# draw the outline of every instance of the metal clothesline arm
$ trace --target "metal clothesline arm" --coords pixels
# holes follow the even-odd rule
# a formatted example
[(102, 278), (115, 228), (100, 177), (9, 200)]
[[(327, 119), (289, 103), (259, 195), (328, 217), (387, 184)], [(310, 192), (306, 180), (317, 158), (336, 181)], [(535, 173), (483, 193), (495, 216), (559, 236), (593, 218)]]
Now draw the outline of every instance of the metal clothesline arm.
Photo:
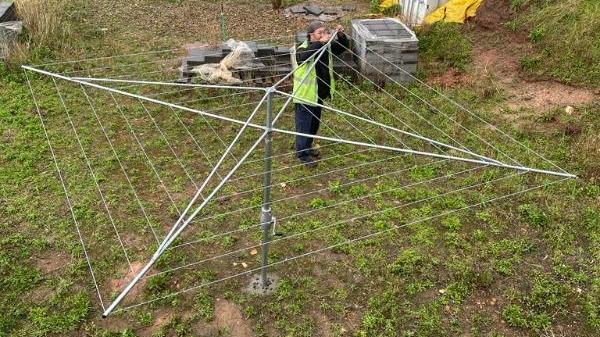
[[(204, 207), (224, 185), (242, 163), (254, 150), (267, 133), (266, 130), (260, 138), (246, 153), (229, 173), (207, 197), (203, 201), (201, 205), (194, 211), (192, 215), (185, 220), (182, 225), (178, 226), (183, 217), (187, 213), (210, 178), (210, 175), (201, 188), (197, 192), (195, 197), (188, 205), (184, 213), (180, 217), (146, 265), (142, 268), (104, 312), (103, 317), (109, 316), (114, 310), (140, 280), (161, 256), (166, 248), (174, 241), (187, 226), (190, 222)], [(241, 135), (262, 104), (261, 102), (247, 120), (244, 127), (238, 132), (238, 136)], [(234, 140), (222, 156), (221, 160), (213, 169), (212, 173), (216, 172), (222, 160), (226, 157), (236, 141)]]
[(154, 85), (175, 86), (183, 87), (200, 88), (227, 89), (239, 90), (258, 91), (256, 90), (265, 91), (269, 88), (262, 87), (244, 86), (219, 85), (201, 84), (178, 83), (172, 82), (155, 81), (141, 80), (119, 79), (104, 78), (82, 77), (70, 77), (71, 79), (80, 81), (91, 82), (123, 83), (136, 84)]
[[(202, 187), (197, 191), (196, 195), (188, 205), (181, 217), (171, 229), (169, 233), (148, 262), (144, 267), (124, 289), (104, 312), (103, 317), (109, 316), (115, 309), (131, 290), (156, 262), (164, 252), (172, 243), (185, 229), (197, 215), (220, 190), (246, 159), (273, 129), (265, 126), (257, 126), (257, 128), (265, 130), (262, 134), (251, 147), (223, 179), (194, 211), (179, 227), (178, 225), (194, 203), (197, 196), (202, 190), (210, 178), (211, 174), (206, 180)], [(246, 127), (255, 125), (250, 122), (262, 105), (263, 101), (275, 92), (274, 86), (266, 89), (266, 93), (261, 101), (246, 121), (236, 137), (215, 167), (211, 173), (212, 174), (216, 171), (226, 156)], [(291, 100), (291, 97), (282, 108), (272, 122), (274, 124), (281, 115)], [(93, 83), (65, 78), (65, 79), (78, 82), (89, 85), (100, 87), (103, 89), (111, 89), (95, 85)], [(322, 54), (325, 46), (323, 46), (320, 54)], [(129, 96), (140, 96), (138, 95), (129, 94)]]
[(295, 98), (302, 101), (313, 104), (324, 109), (344, 115), (366, 122), (370, 124), (374, 125), (390, 130), (404, 134), (411, 137), (417, 138), (424, 141), (441, 146), (454, 150), (479, 158), (484, 161), (488, 162), (492, 162), (498, 164), (504, 164), (497, 160), (492, 159), (485, 156), (479, 155), (471, 151), (458, 148), (454, 146), (447, 144), (422, 136), (387, 125), (371, 120), (337, 109), (322, 104), (316, 103), (312, 103), (298, 96), (281, 91), (278, 90), (277, 92), (282, 95)]
[(520, 171), (531, 172), (546, 174), (571, 178), (577, 178), (577, 176), (572, 174), (552, 171), (521, 166), (509, 165), (510, 164), (491, 162), (467, 158), (439, 154), (419, 151), (388, 146), (355, 141), (324, 136), (301, 133), (293, 131), (276, 128), (273, 128), (273, 131), (285, 134), (297, 136), (312, 137), (312, 138), (355, 145), (368, 147), (392, 151), (438, 158), (454, 160), (476, 164), (481, 164), (518, 170)]
[[(48, 76), (75, 83), (114, 93), (141, 100), (181, 110), (198, 114), (220, 120), (242, 125), (246, 124), (244, 121), (214, 114), (199, 110), (155, 99), (140, 95), (134, 94), (124, 91), (100, 85), (90, 82), (75, 79), (58, 74), (35, 68), (27, 65), (23, 65), (22, 68), (28, 70)], [(258, 129), (265, 130), (265, 126), (252, 123), (249, 123), (248, 126)]]

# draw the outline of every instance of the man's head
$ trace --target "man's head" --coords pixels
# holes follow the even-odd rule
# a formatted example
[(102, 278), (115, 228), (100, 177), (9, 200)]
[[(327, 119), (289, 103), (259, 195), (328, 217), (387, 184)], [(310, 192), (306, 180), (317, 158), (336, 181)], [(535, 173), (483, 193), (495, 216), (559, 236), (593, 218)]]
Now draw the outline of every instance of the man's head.
[(312, 21), (309, 25), (307, 29), (307, 31), (308, 37), (310, 41), (321, 41), (325, 35), (328, 35), (329, 33), (326, 26), (324, 22), (320, 21)]

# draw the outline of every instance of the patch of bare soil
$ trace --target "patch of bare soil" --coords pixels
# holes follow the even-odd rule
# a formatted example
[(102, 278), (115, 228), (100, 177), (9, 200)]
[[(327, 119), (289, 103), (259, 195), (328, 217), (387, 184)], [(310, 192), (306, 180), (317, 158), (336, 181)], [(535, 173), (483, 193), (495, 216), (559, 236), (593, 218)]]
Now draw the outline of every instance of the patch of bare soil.
[(485, 0), (479, 8), (476, 16), (472, 19), (480, 28), (492, 30), (499, 28), (506, 22), (511, 19), (515, 12), (511, 7), (511, 0)]
[(509, 102), (509, 107), (513, 109), (521, 107), (530, 107), (544, 111), (556, 107), (578, 106), (592, 102), (596, 97), (592, 91), (585, 89), (573, 87), (559, 83), (550, 81), (541, 81), (539, 82), (526, 82), (517, 87), (510, 87), (509, 90), (514, 96)]
[[(112, 293), (119, 292), (127, 285), (144, 266), (144, 262), (132, 262), (132, 271), (128, 266), (125, 272), (125, 276), (121, 278), (111, 280), (109, 283), (109, 288)], [(130, 292), (126, 298), (125, 297), (124, 303), (128, 303), (133, 300), (140, 295), (143, 291), (147, 283), (148, 279), (142, 279)], [(147, 274), (153, 274), (152, 268)]]
[(209, 336), (222, 335), (223, 331), (227, 331), (226, 335), (232, 337), (253, 337), (254, 335), (249, 321), (245, 320), (239, 307), (235, 303), (222, 299), (216, 299), (215, 304), (215, 317), (213, 321), (209, 323), (200, 322), (196, 324), (195, 329), (197, 336)]
[(54, 272), (58, 270), (64, 269), (69, 264), (70, 258), (65, 253), (61, 252), (57, 253), (52, 253), (52, 255), (48, 255), (41, 257), (36, 260), (36, 264), (39, 269), (45, 274), (49, 274)]
[(448, 88), (458, 86), (462, 86), (471, 85), (473, 81), (470, 75), (460, 71), (454, 68), (450, 68), (444, 73), (436, 77), (433, 77), (428, 80), (428, 83), (432, 85), (439, 86), (443, 88)]
[[(131, 50), (152, 49), (161, 46), (179, 47), (197, 41), (203, 43), (214, 43), (222, 40), (221, 21), (221, 3), (223, 5), (228, 36), (237, 39), (256, 39), (273, 37), (290, 36), (290, 40), (300, 30), (306, 28), (307, 20), (300, 18), (286, 18), (283, 14), (283, 10), (273, 10), (271, 1), (241, 1), (235, 0), (213, 1), (200, 0), (178, 1), (158, 1), (136, 0), (129, 1), (99, 0), (89, 3), (96, 14), (97, 28), (102, 31), (109, 43), (113, 43), (118, 50)], [(343, 18), (349, 18), (355, 14), (363, 12), (368, 8), (368, 2), (359, 2), (356, 10)], [(339, 1), (320, 1), (324, 5), (339, 5)], [(118, 35), (119, 39), (113, 37)]]
[(111, 331), (123, 331), (127, 329), (131, 328), (132, 324), (130, 321), (125, 318), (118, 316), (109, 316), (109, 317), (102, 319), (95, 320), (95, 324), (104, 329)]
[[(570, 86), (551, 80), (545, 80), (534, 79), (522, 72), (520, 62), (522, 58), (532, 53), (534, 49), (527, 36), (526, 32), (514, 32), (507, 29), (504, 25), (519, 14), (512, 6), (512, 0), (485, 0), (478, 10), (477, 16), (473, 18), (475, 47), (473, 52), (474, 62), (473, 76), (475, 81), (480, 83), (493, 82), (500, 89), (508, 93), (508, 107), (513, 110), (524, 108), (532, 109), (539, 113), (558, 107), (575, 106), (587, 104), (598, 98), (598, 94), (589, 89)], [(448, 74), (446, 80), (453, 84), (463, 84), (452, 74)]]
[[(429, 83), (443, 87), (454, 87), (459, 86), (476, 87), (480, 84), (492, 84), (494, 90), (504, 91), (507, 95), (507, 107), (512, 110), (527, 109), (533, 109), (538, 114), (557, 107), (578, 106), (588, 104), (599, 98), (598, 93), (586, 88), (574, 87), (551, 80), (530, 79), (521, 69), (520, 60), (533, 51), (533, 47), (526, 37), (519, 33), (515, 33), (501, 27), (492, 32), (481, 29), (477, 26), (473, 35), (474, 44), (473, 59), (473, 68), (467, 72), (460, 72), (455, 69), (450, 69), (440, 76), (429, 79)], [(494, 7), (500, 12), (500, 4), (507, 1), (489, 1), (491, 7), (486, 10), (493, 12)], [(506, 20), (494, 17), (495, 22), (499, 25)], [(485, 8), (481, 14), (484, 18), (487, 14)], [(509, 13), (508, 8), (503, 11)], [(504, 5), (509, 7), (509, 3)]]
[(332, 324), (326, 315), (318, 311), (316, 311), (312, 313), (312, 315), (316, 321), (318, 336), (325, 337), (331, 337), (333, 336), (332, 329)]
[[(521, 75), (519, 60), (519, 54), (514, 52), (510, 45), (503, 48), (493, 48), (477, 47), (474, 53), (474, 61), (475, 73), (480, 77), (490, 76), (497, 84), (509, 94), (508, 107), (514, 110), (521, 108), (530, 108), (541, 111), (557, 107), (576, 106), (592, 102), (597, 96), (592, 90), (570, 86), (552, 80), (534, 81), (529, 81)], [(514, 46), (522, 52), (526, 52), (523, 48)]]
[(157, 311), (152, 325), (138, 332), (141, 337), (150, 337), (155, 335), (160, 329), (168, 324), (176, 317), (175, 309), (168, 308), (170, 309), (162, 309)]
[[(464, 336), (473, 336), (473, 329), (477, 330), (482, 335), (488, 334), (492, 331), (500, 332), (505, 336), (519, 336), (520, 332), (513, 331), (502, 318), (502, 311), (506, 303), (502, 303), (502, 297), (496, 297), (492, 294), (482, 291), (477, 291), (463, 307), (458, 315), (460, 321), (465, 323), (463, 333)], [(477, 321), (477, 316), (484, 317), (489, 320), (482, 332)]]
[(241, 311), (237, 305), (231, 302), (221, 299), (217, 299), (215, 302), (215, 324), (220, 328), (229, 328), (230, 336), (235, 337), (250, 337), (254, 336), (251, 328), (248, 322), (244, 319)]

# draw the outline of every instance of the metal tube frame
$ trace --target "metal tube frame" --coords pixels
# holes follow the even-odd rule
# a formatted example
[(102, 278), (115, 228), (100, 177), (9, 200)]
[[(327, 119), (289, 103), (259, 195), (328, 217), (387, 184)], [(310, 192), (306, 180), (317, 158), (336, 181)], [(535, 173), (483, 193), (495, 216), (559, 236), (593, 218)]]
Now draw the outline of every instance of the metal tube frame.
[(261, 216), (261, 222), (263, 231), (262, 248), (262, 258), (261, 281), (262, 288), (268, 288), (268, 279), (267, 275), (268, 271), (268, 254), (270, 238), (270, 233), (273, 221), (273, 218), (271, 206), (271, 188), (272, 166), (272, 143), (273, 139), (272, 134), (273, 133), (272, 126), (273, 122), (272, 109), (272, 101), (273, 91), (269, 91), (267, 94), (267, 109), (266, 122), (267, 134), (265, 138), (264, 171), (263, 202)]

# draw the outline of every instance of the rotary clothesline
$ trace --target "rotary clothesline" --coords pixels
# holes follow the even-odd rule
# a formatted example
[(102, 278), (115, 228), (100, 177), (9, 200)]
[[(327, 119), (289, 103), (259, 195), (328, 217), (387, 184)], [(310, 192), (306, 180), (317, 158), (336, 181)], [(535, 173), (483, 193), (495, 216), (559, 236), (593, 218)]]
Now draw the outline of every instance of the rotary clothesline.
[[(453, 160), (482, 165), (468, 171), (491, 166), (518, 170), (523, 174), (529, 172), (534, 172), (571, 178), (575, 176), (564, 172), (557, 172), (515, 165), (511, 165), (474, 153), (450, 137), (454, 141), (459, 144), (460, 148), (424, 137), (416, 133), (409, 132), (377, 122), (370, 118), (365, 118), (334, 108), (324, 105), (319, 105), (324, 109), (337, 113), (354, 129), (366, 136), (362, 131), (346, 119), (347, 117), (377, 126), (398, 140), (393, 132), (423, 140), (435, 145), (449, 148), (478, 158), (474, 159), (445, 155), (377, 144), (367, 136), (371, 142), (367, 143), (341, 138), (331, 129), (336, 137), (315, 136), (273, 127), (293, 98), (300, 99), (295, 95), (278, 90), (277, 86), (291, 76), (293, 72), (287, 75), (271, 88), (192, 84), (178, 84), (162, 82), (138, 80), (124, 80), (105, 78), (75, 78), (53, 73), (28, 66), (23, 66), (25, 70), (36, 72), (51, 77), (61, 100), (79, 144), (89, 170), (94, 177), (95, 175), (85, 151), (82, 146), (59, 89), (56, 83), (57, 79), (79, 84), (116, 158), (146, 218), (145, 211), (106, 132), (84, 87), (89, 87), (109, 92), (118, 108), (118, 103), (114, 94), (137, 99), (153, 122), (159, 133), (162, 137), (194, 186), (196, 186), (197, 192), (183, 212), (178, 211), (179, 218), (158, 248), (148, 264), (138, 273), (134, 279), (108, 308), (104, 306), (89, 257), (85, 248), (85, 244), (73, 212), (72, 205), (49, 138), (47, 139), (72, 213), (89, 266), (101, 304), (106, 314), (110, 314), (138, 281), (142, 278), (149, 268), (183, 231), (226, 183), (232, 181), (231, 177), (266, 136), (274, 132), (284, 134), (306, 136), (338, 143), (343, 143), (362, 146), (368, 149), (382, 149), (400, 153), (404, 155), (410, 154), (443, 159), (435, 163)], [(235, 137), (216, 164), (209, 163), (212, 169), (205, 181), (199, 187), (187, 170), (175, 151), (146, 107), (144, 101), (170, 108), (184, 127), (186, 126), (177, 115), (176, 111), (188, 111), (202, 116), (243, 125)], [(145, 96), (129, 93), (121, 90), (99, 85), (92, 82), (127, 83), (145, 85), (172, 85), (190, 88), (208, 88), (238, 90), (265, 91), (264, 95), (248, 118), (244, 121), (218, 115), (212, 113), (162, 101)], [(217, 171), (227, 156), (231, 155), (231, 150), (241, 136), (248, 127), (264, 131), (263, 133), (243, 156), (236, 160), (236, 164), (225, 177), (218, 175)], [(279, 94), (283, 98), (287, 97), (287, 101), (272, 121), (272, 125), (262, 126), (250, 122), (260, 109), (264, 102), (272, 103), (274, 94)], [(137, 138), (130, 123), (119, 107), (120, 112), (157, 177), (168, 195), (167, 188), (154, 167), (141, 142)], [(116, 233), (129, 265), (131, 267), (127, 252), (121, 240), (101, 190), (96, 182), (97, 188)], [(202, 192), (215, 174), (220, 180), (219, 184), (212, 190), (208, 196), (204, 196)], [(202, 203), (188, 216), (198, 197), (202, 198)], [(34, 94), (34, 99), (39, 115), (45, 130), (45, 125)], [(193, 139), (200, 151), (201, 147), (187, 127), (186, 132)], [(294, 196), (273, 201), (273, 203), (298, 197)], [(158, 238), (149, 221), (147, 221), (158, 243)], [(188, 242), (170, 248), (181, 247), (195, 242)], [(325, 46), (317, 52), (319, 57), (325, 50)], [(269, 174), (274, 170), (264, 170), (264, 174)], [(169, 196), (171, 203), (176, 207), (173, 199)], [(27, 77), (30, 88), (33, 95), (33, 89)], [(270, 155), (264, 158), (269, 159), (276, 156)], [(363, 115), (367, 116), (364, 111), (360, 110)], [(515, 160), (506, 155), (510, 159), (519, 164)], [(293, 213), (290, 218), (298, 215)], [(342, 98), (351, 103), (347, 98)], [(486, 142), (486, 145), (494, 146)], [(500, 153), (505, 154), (494, 147)]]

